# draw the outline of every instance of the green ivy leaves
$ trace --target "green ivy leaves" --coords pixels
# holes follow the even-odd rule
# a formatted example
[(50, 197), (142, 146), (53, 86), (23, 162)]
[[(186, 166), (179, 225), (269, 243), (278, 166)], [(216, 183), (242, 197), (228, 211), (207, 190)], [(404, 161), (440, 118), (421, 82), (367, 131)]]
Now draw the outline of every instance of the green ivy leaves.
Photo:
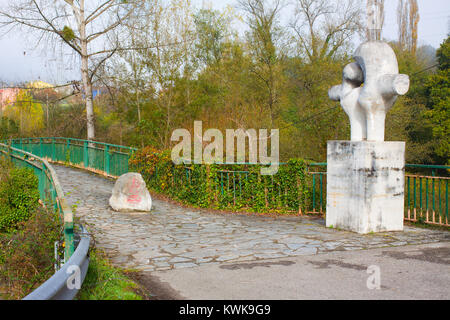
[(308, 163), (302, 159), (292, 159), (286, 164), (280, 167), (277, 174), (273, 176), (264, 176), (260, 174), (261, 165), (221, 165), (217, 164), (209, 165), (174, 165), (170, 158), (170, 153), (157, 151), (151, 148), (145, 148), (134, 154), (130, 162), (133, 170), (141, 173), (149, 189), (197, 207), (236, 211), (242, 211), (264, 213), (306, 213), (312, 193), (311, 177), (308, 173)]

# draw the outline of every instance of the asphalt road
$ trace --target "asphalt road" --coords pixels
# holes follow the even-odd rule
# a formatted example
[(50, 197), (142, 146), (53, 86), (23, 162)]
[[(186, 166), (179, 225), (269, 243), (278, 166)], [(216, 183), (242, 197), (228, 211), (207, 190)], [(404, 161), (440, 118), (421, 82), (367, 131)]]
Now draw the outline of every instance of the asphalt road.
[[(178, 269), (144, 273), (157, 298), (172, 299), (196, 299), (219, 300), (223, 299), (248, 300), (255, 299), (259, 300), (274, 299), (281, 300), (320, 299), (421, 299), (446, 300), (450, 298), (450, 242), (442, 243), (366, 250), (334, 252), (307, 256), (302, 256), (238, 263), (210, 264), (194, 268)], [(379, 282), (377, 282), (377, 273), (379, 269)]]

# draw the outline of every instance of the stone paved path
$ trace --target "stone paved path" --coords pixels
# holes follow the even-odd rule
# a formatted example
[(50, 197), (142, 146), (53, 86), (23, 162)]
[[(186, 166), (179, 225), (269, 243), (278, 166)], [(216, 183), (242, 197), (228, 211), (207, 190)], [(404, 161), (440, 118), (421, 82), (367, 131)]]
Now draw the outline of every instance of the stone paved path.
[(97, 246), (106, 250), (113, 263), (121, 267), (146, 271), (151, 271), (195, 267), (200, 265), (227, 262), (238, 262), (316, 254), (334, 251), (345, 251), (450, 241), (449, 232), (406, 227), (404, 232), (399, 232), (364, 235), (324, 228), (323, 220), (308, 220), (296, 217), (279, 219), (252, 216), (224, 215), (183, 208), (157, 199), (153, 201), (154, 210), (150, 214), (134, 213), (115, 213), (109, 207), (108, 202), (114, 182), (97, 175), (79, 170), (59, 166), (55, 166), (58, 175), (69, 203), (76, 206), (76, 213), (95, 236)]

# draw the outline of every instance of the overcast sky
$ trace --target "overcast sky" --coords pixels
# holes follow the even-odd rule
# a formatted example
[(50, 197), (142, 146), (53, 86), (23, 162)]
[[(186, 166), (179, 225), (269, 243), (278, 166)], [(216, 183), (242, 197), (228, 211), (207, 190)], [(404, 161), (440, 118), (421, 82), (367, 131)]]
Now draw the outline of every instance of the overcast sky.
[[(0, 38), (0, 80), (11, 82), (34, 80), (39, 79), (53, 83), (60, 83), (72, 80), (79, 80), (79, 72), (76, 67), (77, 62), (63, 54), (62, 50), (50, 48), (51, 50), (41, 47), (36, 48), (30, 39), (25, 39), (21, 34), (16, 32)], [(436, 48), (440, 45), (447, 36), (449, 30), (450, 4), (450, 0), (418, 0), (420, 18), (418, 34), (419, 40), (419, 45), (428, 44)], [(385, 23), (383, 33), (383, 37), (389, 40), (393, 40), (397, 38), (397, 31), (396, 12), (398, 0), (385, 0)], [(196, 7), (201, 7), (203, 2), (212, 4), (213, 8), (217, 9), (221, 9), (227, 5), (235, 6), (238, 0), (222, 0), (218, 1), (192, 0)], [(0, 6), (4, 6), (9, 0), (0, 0)], [(65, 62), (61, 62), (63, 57)]]

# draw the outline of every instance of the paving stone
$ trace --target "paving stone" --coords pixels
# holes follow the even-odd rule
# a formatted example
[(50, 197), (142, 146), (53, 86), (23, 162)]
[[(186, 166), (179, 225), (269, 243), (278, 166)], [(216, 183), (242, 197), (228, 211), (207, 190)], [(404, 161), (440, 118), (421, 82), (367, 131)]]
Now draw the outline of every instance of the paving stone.
[(215, 259), (216, 261), (221, 262), (233, 260), (239, 258), (239, 255), (237, 254), (230, 254), (226, 255), (220, 256)]
[(177, 263), (172, 266), (176, 269), (187, 268), (197, 267), (198, 265), (194, 263)]
[(192, 259), (184, 257), (179, 257), (179, 256), (174, 258), (170, 260), (169, 259), (169, 263), (175, 263), (184, 262), (191, 261)]
[(296, 250), (300, 248), (305, 246), (305, 244), (303, 243), (289, 243), (287, 244), (286, 244), (288, 248), (295, 251)]
[(154, 262), (153, 265), (158, 268), (170, 268), (171, 264), (170, 264), (166, 262)]
[(183, 208), (170, 203), (154, 199), (152, 212), (143, 214), (113, 212), (108, 203), (115, 182), (81, 170), (55, 166), (56, 171), (70, 205), (77, 204), (76, 214), (95, 236), (98, 247), (103, 248), (111, 258), (113, 264), (128, 268), (148, 271), (195, 267), (201, 264), (216, 264), (228, 261), (251, 261), (259, 259), (269, 259), (300, 255), (310, 255), (337, 250), (357, 250), (388, 246), (400, 246), (410, 244), (432, 243), (442, 241), (450, 241), (450, 233), (438, 230), (422, 229), (406, 226), (404, 232), (397, 232), (365, 235), (325, 228), (322, 220), (302, 220), (302, 218), (265, 218), (253, 216), (223, 215)]
[(213, 260), (213, 258), (198, 258), (200, 259), (196, 259), (196, 263), (199, 264), (204, 264)]
[(281, 252), (282, 253), (270, 253), (256, 254), (253, 256), (259, 259), (269, 259), (282, 258), (287, 256), (285, 254)]
[(294, 252), (299, 255), (312, 255), (317, 253), (318, 249), (319, 248), (313, 247), (302, 247), (304, 248), (300, 248)]

